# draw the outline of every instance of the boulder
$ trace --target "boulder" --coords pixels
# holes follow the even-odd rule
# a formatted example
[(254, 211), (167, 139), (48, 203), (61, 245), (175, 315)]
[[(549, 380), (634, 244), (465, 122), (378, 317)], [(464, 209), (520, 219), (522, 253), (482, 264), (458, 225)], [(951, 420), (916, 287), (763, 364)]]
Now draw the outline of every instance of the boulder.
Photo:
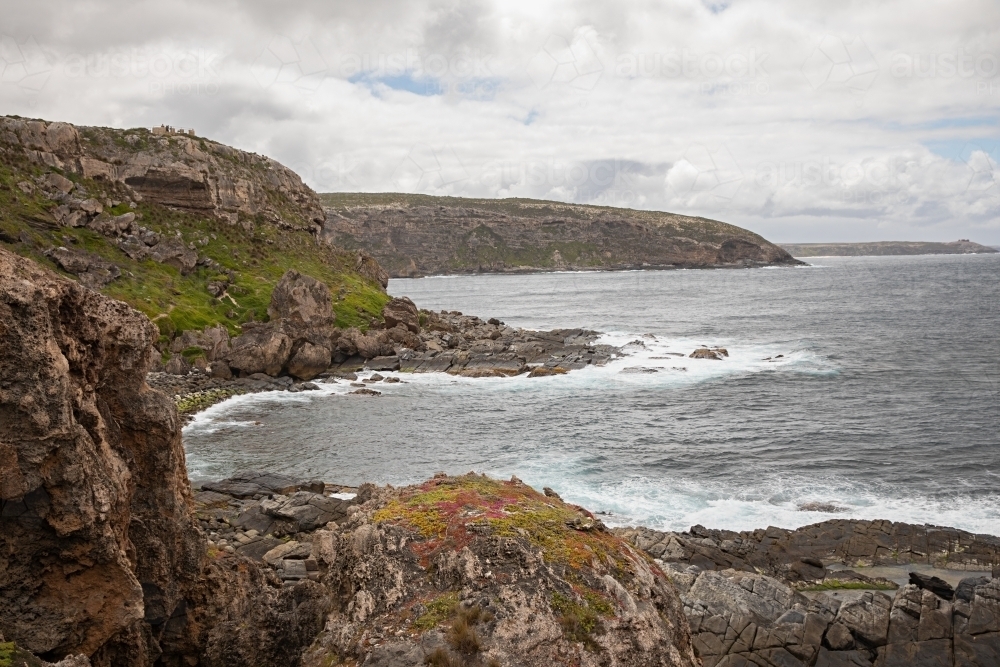
[(325, 347), (304, 342), (288, 361), (287, 368), (289, 374), (301, 380), (307, 381), (313, 379), (328, 368), (331, 362), (331, 351)]
[(952, 586), (938, 577), (934, 576), (926, 575), (915, 572), (909, 572), (909, 582), (914, 585), (920, 588), (931, 592), (945, 600), (952, 600), (954, 597), (954, 590)]
[(720, 351), (707, 348), (698, 348), (689, 355), (689, 358), (698, 359), (723, 360), (723, 356)]
[(865, 592), (859, 598), (843, 603), (837, 615), (837, 620), (848, 628), (854, 636), (870, 646), (881, 646), (886, 645), (892, 601), (888, 596), (881, 593)]
[(58, 247), (51, 250), (48, 254), (59, 267), (66, 272), (77, 276), (82, 284), (92, 289), (100, 289), (119, 277), (121, 273), (120, 268), (95, 254), (84, 251), (70, 250), (64, 247)]
[(228, 364), (224, 361), (218, 360), (210, 363), (209, 368), (209, 374), (211, 377), (225, 380), (230, 380), (233, 376), (232, 372)]
[(47, 186), (65, 194), (68, 194), (74, 187), (74, 183), (70, 180), (57, 173), (53, 172), (46, 175), (43, 179), (43, 181)]
[(247, 374), (260, 373), (275, 376), (284, 368), (292, 352), (292, 341), (272, 323), (251, 326), (243, 325), (244, 333), (232, 340), (232, 349), (227, 360), (229, 367)]
[(358, 273), (381, 286), (384, 291), (388, 285), (389, 275), (381, 266), (375, 258), (362, 251), (358, 251), (355, 263), (355, 269)]
[(331, 326), (334, 319), (330, 290), (325, 283), (292, 269), (286, 272), (272, 292), (268, 313), (271, 320), (285, 319), (296, 325), (305, 326)]
[(175, 267), (183, 274), (189, 273), (196, 267), (198, 259), (197, 252), (189, 248), (184, 242), (182, 238), (176, 237), (168, 237), (160, 240), (150, 251), (150, 256), (154, 261)]
[(420, 332), (419, 315), (419, 311), (413, 302), (408, 297), (398, 297), (393, 299), (383, 307), (382, 314), (386, 324), (387, 328), (393, 328), (398, 325), (402, 325), (412, 333), (416, 334)]

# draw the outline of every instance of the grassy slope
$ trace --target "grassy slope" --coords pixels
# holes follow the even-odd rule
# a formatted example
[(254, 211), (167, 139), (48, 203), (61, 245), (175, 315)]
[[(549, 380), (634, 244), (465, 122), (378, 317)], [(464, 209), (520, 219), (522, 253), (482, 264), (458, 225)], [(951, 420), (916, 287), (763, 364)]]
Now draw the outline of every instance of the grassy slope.
[[(309, 232), (281, 230), (259, 219), (253, 232), (207, 217), (144, 202), (135, 210), (143, 216), (137, 223), (161, 234), (174, 236), (179, 230), (186, 242), (207, 240), (207, 244), (197, 248), (200, 255), (209, 256), (223, 266), (236, 272), (235, 284), (228, 289), (233, 301), (216, 299), (207, 292), (207, 281), (224, 276), (201, 267), (184, 276), (175, 268), (148, 260), (136, 263), (104, 237), (85, 228), (59, 228), (48, 211), (58, 204), (41, 197), (39, 193), (25, 194), (15, 184), (50, 170), (9, 154), (0, 160), (0, 242), (12, 251), (31, 258), (59, 272), (59, 268), (42, 253), (47, 248), (59, 246), (90, 251), (120, 266), (123, 276), (103, 289), (104, 294), (123, 300), (153, 319), (165, 336), (220, 323), (236, 334), (242, 322), (267, 320), (266, 312), (274, 286), (287, 269), (293, 268), (327, 283), (331, 288), (338, 325), (367, 327), (372, 318), (380, 317), (381, 309), (388, 298), (377, 285), (354, 272), (352, 255), (315, 242)], [(64, 173), (98, 199), (118, 199), (105, 183), (80, 179), (76, 175)], [(115, 214), (131, 210), (124, 204), (109, 212)]]

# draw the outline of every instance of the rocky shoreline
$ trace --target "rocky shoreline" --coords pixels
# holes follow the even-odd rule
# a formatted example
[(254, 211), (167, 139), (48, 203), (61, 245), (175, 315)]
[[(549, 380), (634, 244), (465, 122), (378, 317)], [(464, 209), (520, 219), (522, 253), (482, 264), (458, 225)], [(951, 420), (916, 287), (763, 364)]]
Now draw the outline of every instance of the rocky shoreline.
[[(526, 332), (455, 313), (431, 314), (399, 299), (385, 313), (387, 328), (334, 334), (323, 311), (308, 310), (311, 283), (289, 275), (285, 290), (301, 297), (275, 301), (273, 321), (250, 328), (237, 339), (202, 332), (197, 349), (214, 356), (197, 375), (152, 374), (159, 332), (147, 318), (126, 306), (0, 249), (0, 544), (0, 658), (14, 664), (71, 667), (301, 665), (307, 667), (654, 665), (674, 667), (993, 667), (1000, 663), (1000, 538), (952, 529), (878, 521), (834, 520), (790, 531), (773, 527), (740, 533), (695, 527), (680, 534), (640, 528), (610, 529), (587, 509), (563, 501), (553, 489), (534, 490), (516, 478), (496, 480), (477, 474), (445, 475), (403, 489), (365, 484), (357, 488), (254, 471), (192, 489), (187, 475), (176, 400), (150, 387), (149, 380), (180, 397), (201, 392), (193, 408), (234, 391), (305, 390), (314, 378), (382, 364), (416, 370), (447, 362), (446, 371), (473, 376), (569, 371), (608, 360), (615, 351), (594, 344), (593, 332)], [(867, 568), (903, 568), (902, 583)], [(706, 348), (692, 355), (721, 361), (728, 351)]]

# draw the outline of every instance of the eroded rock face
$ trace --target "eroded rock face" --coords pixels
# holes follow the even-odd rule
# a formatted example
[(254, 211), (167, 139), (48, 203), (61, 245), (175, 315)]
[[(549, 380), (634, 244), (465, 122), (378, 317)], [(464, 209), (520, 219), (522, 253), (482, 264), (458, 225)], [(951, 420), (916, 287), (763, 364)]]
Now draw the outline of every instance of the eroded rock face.
[[(321, 628), (330, 594), (310, 581), (287, 591), (274, 573), (242, 558), (220, 559), (207, 551), (205, 539), (194, 520), (177, 412), (169, 397), (145, 385), (159, 331), (139, 312), (0, 249), (0, 611), (0, 636), (50, 661), (71, 654), (86, 654), (96, 667), (170, 665), (293, 665)], [(306, 520), (324, 515), (291, 508)], [(73, 659), (63, 664), (83, 667), (86, 659)], [(331, 509), (317, 500), (318, 510)]]
[[(109, 128), (78, 127), (65, 123), (0, 117), (0, 141), (24, 153), (35, 163), (78, 174), (86, 178), (119, 183), (126, 186), (139, 198), (201, 214), (209, 214), (228, 222), (252, 228), (258, 218), (285, 229), (305, 229), (317, 234), (325, 217), (316, 194), (290, 169), (267, 157), (241, 151), (201, 138), (180, 135), (156, 137), (147, 130), (117, 130)], [(48, 186), (65, 194), (72, 192), (71, 181), (53, 179)], [(83, 222), (67, 210), (65, 224), (74, 226)], [(182, 253), (175, 253), (171, 259), (184, 266), (188, 258)], [(275, 207), (273, 202), (282, 200), (290, 206)], [(95, 209), (83, 212), (92, 215), (100, 212)]]
[(153, 598), (170, 614), (181, 597), (181, 578), (200, 569), (200, 542), (187, 518), (189, 494), (176, 412), (169, 398), (146, 387), (144, 379), (158, 332), (149, 320), (129, 307), (59, 277), (0, 248), (0, 376), (4, 380), (0, 395), (0, 484), (2, 505), (0, 544), (0, 632), (32, 651), (50, 658), (78, 652), (91, 655), (114, 640), (128, 643), (137, 653), (153, 652), (157, 633), (138, 630)]

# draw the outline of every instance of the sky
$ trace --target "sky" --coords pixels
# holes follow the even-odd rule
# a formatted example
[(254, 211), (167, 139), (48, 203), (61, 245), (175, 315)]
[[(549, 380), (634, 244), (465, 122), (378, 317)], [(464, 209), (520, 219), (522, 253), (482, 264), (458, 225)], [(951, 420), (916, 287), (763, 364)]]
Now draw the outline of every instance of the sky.
[(701, 215), (746, 227), (776, 242), (911, 240), (948, 241), (963, 238), (1000, 246), (1000, 3), (996, 0), (664, 0), (659, 2), (385, 1), (214, 2), (74, 0), (0, 1), (0, 113), (120, 128), (169, 124), (239, 148), (271, 156), (295, 170), (317, 191), (413, 192), (474, 197), (526, 197)]

